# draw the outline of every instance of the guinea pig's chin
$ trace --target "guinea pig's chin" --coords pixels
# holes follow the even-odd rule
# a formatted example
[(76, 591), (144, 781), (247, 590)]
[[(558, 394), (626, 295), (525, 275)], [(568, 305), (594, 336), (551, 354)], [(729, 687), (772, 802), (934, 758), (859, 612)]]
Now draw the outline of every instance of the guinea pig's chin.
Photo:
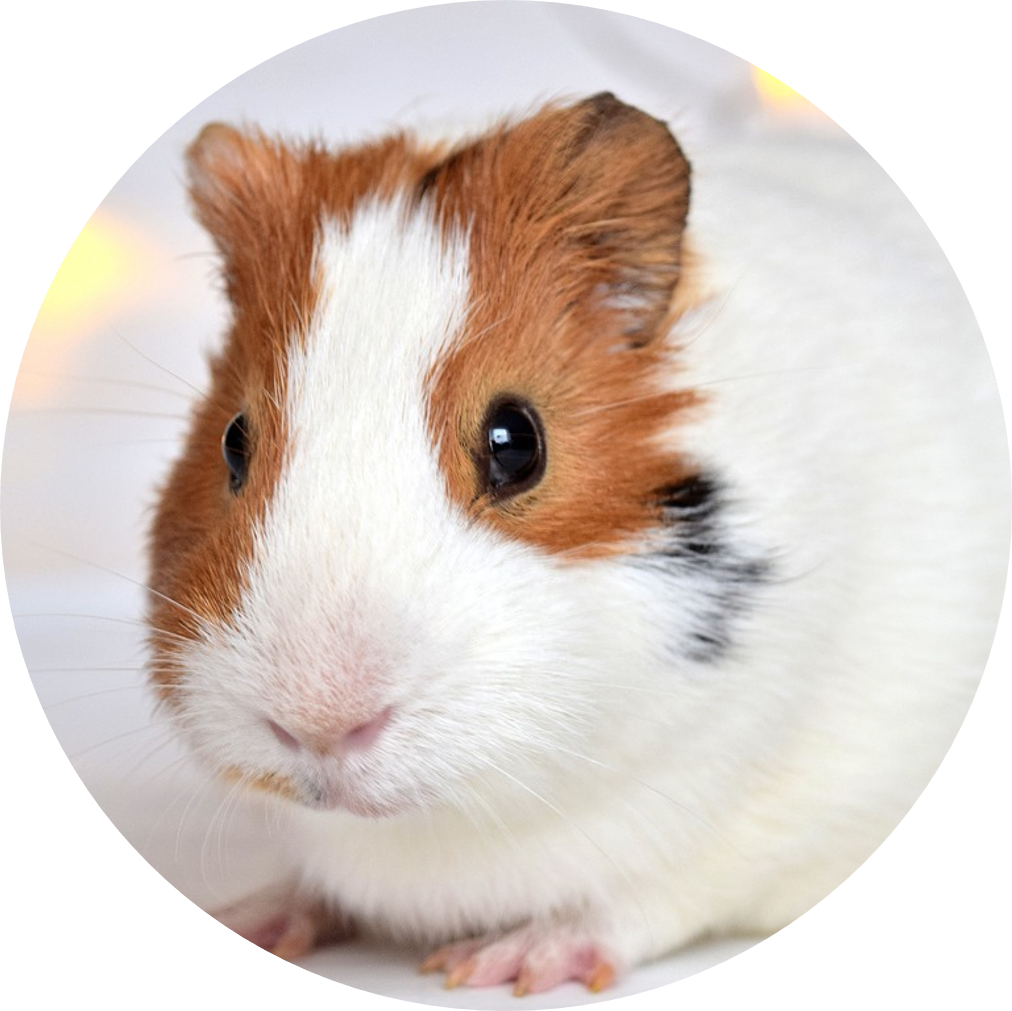
[(348, 783), (330, 781), (319, 783), (309, 781), (300, 784), (296, 801), (311, 809), (323, 811), (344, 811), (360, 817), (375, 819), (393, 817), (417, 808), (422, 804), (417, 796), (384, 796)]

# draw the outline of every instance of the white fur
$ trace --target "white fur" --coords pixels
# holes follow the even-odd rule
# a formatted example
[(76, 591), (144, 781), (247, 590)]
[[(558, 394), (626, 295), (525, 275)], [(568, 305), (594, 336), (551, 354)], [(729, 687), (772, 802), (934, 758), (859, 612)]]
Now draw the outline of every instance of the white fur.
[[(735, 550), (770, 559), (770, 574), (741, 616), (730, 651), (716, 662), (685, 659), (684, 640), (695, 621), (699, 589), (690, 573), (672, 577), (621, 561), (566, 562), (468, 524), (448, 500), (426, 426), (423, 377), (464, 324), (469, 271), (464, 240), (444, 246), (424, 213), (380, 203), (361, 207), (346, 233), (329, 224), (317, 258), (326, 294), (288, 361), (291, 452), (257, 540), (246, 593), (232, 627), (209, 630), (187, 658), (184, 725), (220, 764), (290, 776), (307, 796), (339, 797), (358, 813), (289, 805), (293, 870), (306, 888), (390, 932), (446, 939), (533, 921), (574, 923), (626, 964), (665, 952), (709, 929), (773, 930), (802, 912), (842, 881), (890, 831), (926, 784), (958, 728), (984, 664), (997, 616), (1008, 546), (1008, 468), (1000, 411), (983, 345), (961, 291), (926, 229), (881, 171), (853, 146), (814, 143), (696, 159), (689, 235), (714, 299), (673, 335), (686, 369), (673, 381), (706, 391), (709, 409), (671, 438), (727, 484), (723, 524)], [(285, 750), (266, 725), (351, 729), (388, 705), (395, 716), (372, 748), (322, 760)]]

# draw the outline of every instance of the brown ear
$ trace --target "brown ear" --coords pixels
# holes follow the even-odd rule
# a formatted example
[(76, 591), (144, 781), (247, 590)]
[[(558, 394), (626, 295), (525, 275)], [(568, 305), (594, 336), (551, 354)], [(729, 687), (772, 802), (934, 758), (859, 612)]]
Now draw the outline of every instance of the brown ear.
[(230, 125), (218, 122), (213, 122), (204, 126), (200, 133), (187, 149), (186, 159), (191, 192), (197, 200), (212, 199), (221, 195), (230, 178), (241, 166), (246, 157), (244, 150), (249, 140), (239, 131)]
[(209, 123), (187, 149), (186, 158), (190, 194), (199, 221), (208, 230), (221, 252), (228, 258), (249, 238), (250, 231), (256, 227), (259, 208), (267, 201), (272, 203), (282, 196), (276, 192), (286, 173), (279, 172), (285, 159), (283, 150), (260, 134), (245, 133), (223, 123)]
[(525, 285), (536, 287), (542, 280), (565, 296), (565, 303), (606, 310), (615, 321), (609, 329), (624, 335), (632, 345), (650, 340), (667, 314), (680, 273), (683, 236), (689, 204), (690, 167), (667, 125), (605, 93), (567, 107), (554, 107), (483, 138), (455, 153), (425, 181), (457, 224), (470, 227), (479, 244), (472, 259), (497, 271), (507, 264), (527, 274)]
[(556, 166), (558, 184), (555, 190), (568, 239), (584, 249), (587, 259), (583, 267), (593, 279), (592, 295), (618, 314), (623, 333), (633, 341), (649, 339), (666, 317), (681, 270), (683, 237), (689, 205), (690, 165), (665, 124), (620, 101), (611, 93), (602, 93), (557, 114), (558, 139), (546, 156)]
[(222, 274), (230, 301), (247, 309), (256, 304), (285, 318), (289, 303), (307, 307), (312, 289), (312, 263), (316, 230), (333, 173), (328, 155), (310, 143), (290, 146), (257, 130), (241, 131), (223, 124), (213, 123), (205, 127), (187, 151), (189, 191), (198, 220), (210, 234), (222, 256)]

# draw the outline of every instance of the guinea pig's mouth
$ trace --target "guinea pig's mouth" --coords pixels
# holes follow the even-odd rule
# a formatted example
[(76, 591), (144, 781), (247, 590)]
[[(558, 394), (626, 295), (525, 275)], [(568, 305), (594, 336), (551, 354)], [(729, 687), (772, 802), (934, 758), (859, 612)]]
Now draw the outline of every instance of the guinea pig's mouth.
[(361, 817), (374, 819), (392, 817), (408, 810), (412, 805), (401, 802), (365, 796), (352, 790), (328, 785), (322, 788), (309, 786), (301, 798), (303, 804), (311, 809), (328, 811), (341, 810)]
[(231, 781), (239, 781), (251, 789), (269, 793), (313, 810), (326, 811), (342, 810), (361, 817), (375, 819), (395, 816), (419, 807), (422, 803), (417, 796), (399, 795), (383, 797), (371, 790), (358, 788), (353, 784), (326, 775), (316, 776), (289, 776), (272, 772), (251, 774), (234, 767), (225, 770), (225, 778)]

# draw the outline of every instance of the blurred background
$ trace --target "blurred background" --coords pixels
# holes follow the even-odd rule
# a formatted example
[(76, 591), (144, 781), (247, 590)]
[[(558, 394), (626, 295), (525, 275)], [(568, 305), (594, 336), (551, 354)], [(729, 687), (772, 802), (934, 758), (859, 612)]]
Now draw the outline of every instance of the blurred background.
[[(204, 355), (219, 339), (225, 319), (210, 242), (190, 219), (182, 179), (182, 152), (206, 121), (248, 122), (291, 136), (318, 135), (337, 145), (406, 125), (432, 129), (473, 126), (558, 96), (580, 96), (605, 89), (669, 122), (690, 152), (752, 130), (813, 131), (850, 143), (834, 124), (788, 88), (723, 50), (656, 24), (591, 8), (551, 4), (490, 2), (418, 9), (367, 21), (318, 37), (250, 70), (185, 115), (132, 165), (94, 214), (68, 254), (39, 313), (18, 373), (4, 447), (2, 485), (3, 560), (23, 654), (52, 727), (90, 791), (133, 845), (180, 890), (206, 908), (221, 905), (271, 877), (277, 855), (265, 807), (220, 790), (194, 769), (151, 712), (143, 676), (142, 594), (145, 531), (156, 487), (179, 443), (189, 403), (205, 385)], [(366, 990), (448, 1006), (497, 1007), (510, 1002), (503, 991), (443, 992), (438, 980), (416, 977), (413, 954), (358, 945), (321, 952), (303, 962), (314, 971)], [(704, 945), (636, 973), (597, 999), (575, 988), (525, 1000), (526, 1007), (564, 1006), (637, 992), (692, 974), (750, 945), (736, 941)]]

